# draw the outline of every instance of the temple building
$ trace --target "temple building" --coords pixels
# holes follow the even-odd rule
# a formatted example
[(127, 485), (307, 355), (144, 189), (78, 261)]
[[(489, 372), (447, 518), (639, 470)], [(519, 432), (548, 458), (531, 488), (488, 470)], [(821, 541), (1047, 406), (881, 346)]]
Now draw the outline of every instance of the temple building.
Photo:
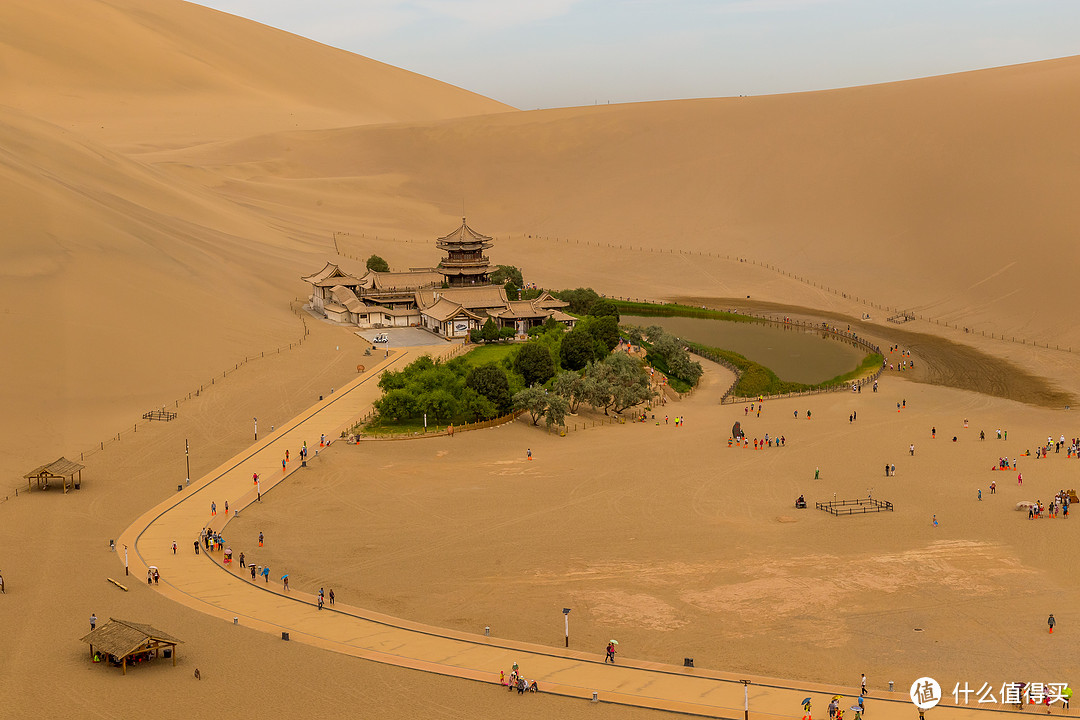
[(309, 308), (333, 321), (365, 328), (422, 327), (445, 338), (466, 338), (472, 329), (480, 329), (490, 317), (500, 327), (511, 327), (519, 337), (551, 318), (572, 328), (576, 319), (562, 310), (569, 305), (546, 292), (531, 300), (509, 300), (503, 287), (490, 284), (490, 260), (483, 252), (492, 246), (493, 240), (470, 229), (463, 218), (460, 228), (437, 240), (437, 247), (447, 251), (447, 257), (435, 268), (413, 268), (405, 272), (384, 272), (368, 271), (360, 277), (351, 275), (329, 261), (322, 270), (301, 278), (312, 285)]
[(464, 217), (460, 228), (445, 236), (438, 238), (436, 242), (437, 247), (447, 252), (447, 257), (440, 263), (438, 270), (446, 279), (447, 284), (452, 287), (488, 284), (490, 278), (489, 259), (483, 252), (493, 246), (493, 239), (470, 229)]

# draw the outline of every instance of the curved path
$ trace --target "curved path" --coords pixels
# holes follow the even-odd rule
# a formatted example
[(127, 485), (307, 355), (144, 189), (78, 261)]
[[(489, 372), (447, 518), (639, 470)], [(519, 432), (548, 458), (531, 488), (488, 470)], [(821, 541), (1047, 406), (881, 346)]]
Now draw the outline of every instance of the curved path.
[[(288, 632), (292, 640), (375, 661), (494, 684), (517, 661), (525, 678), (537, 681), (542, 691), (563, 695), (603, 701), (705, 716), (737, 719), (743, 715), (744, 689), (740, 680), (748, 680), (749, 703), (755, 717), (797, 718), (802, 715), (801, 700), (809, 694), (820, 717), (833, 694), (845, 695), (845, 708), (854, 702), (853, 689), (753, 677), (620, 658), (618, 665), (605, 665), (599, 655), (481, 636), (424, 625), (341, 604), (318, 611), (313, 595), (296, 591), (284, 593), (277, 575), (272, 582), (252, 581), (247, 573), (220, 563), (220, 553), (194, 553), (193, 543), (207, 524), (222, 532), (231, 516), (224, 513), (226, 499), (235, 514), (257, 500), (251, 474), (258, 471), (264, 493), (299, 470), (298, 448), (306, 441), (311, 451), (309, 463), (316, 463), (320, 435), (335, 438), (365, 412), (379, 395), (377, 380), (384, 369), (402, 367), (420, 354), (446, 352), (453, 346), (399, 349), (339, 391), (315, 405), (180, 492), (143, 514), (120, 536), (120, 543), (132, 549), (131, 569), (135, 578), (144, 577), (148, 565), (158, 566), (162, 579), (158, 589), (163, 595), (205, 613), (273, 634)], [(904, 687), (897, 693), (873, 692), (868, 700), (874, 718), (918, 718)], [(986, 717), (984, 709), (940, 706), (932, 711), (933, 720), (962, 720), (967, 717)], [(293, 454), (287, 473), (280, 469), (286, 448)], [(219, 506), (218, 516), (210, 517), (211, 501)], [(175, 556), (171, 549), (174, 539), (180, 548)]]

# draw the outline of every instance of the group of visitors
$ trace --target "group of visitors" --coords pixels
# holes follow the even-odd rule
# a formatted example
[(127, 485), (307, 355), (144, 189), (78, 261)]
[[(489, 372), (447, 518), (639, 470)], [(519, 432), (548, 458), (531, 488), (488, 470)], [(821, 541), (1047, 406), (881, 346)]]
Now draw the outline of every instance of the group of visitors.
[(1045, 506), (1041, 500), (1036, 500), (1034, 504), (1029, 505), (1029, 519), (1039, 519), (1046, 517), (1053, 519), (1059, 517), (1059, 515), (1067, 520), (1071, 501), (1070, 494), (1064, 490), (1060, 490), (1055, 496), (1048, 506)]
[(526, 691), (535, 693), (539, 691), (537, 681), (533, 680), (530, 684), (519, 671), (518, 663), (514, 662), (508, 679), (504, 672), (500, 670), (500, 684), (508, 688), (510, 692), (517, 690), (518, 694), (524, 694)]

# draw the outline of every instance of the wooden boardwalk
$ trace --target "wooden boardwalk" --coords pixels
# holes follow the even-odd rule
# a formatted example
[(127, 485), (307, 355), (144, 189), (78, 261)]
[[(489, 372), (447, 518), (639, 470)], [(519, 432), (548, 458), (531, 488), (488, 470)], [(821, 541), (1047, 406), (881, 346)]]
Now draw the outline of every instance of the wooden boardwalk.
[[(754, 717), (802, 718), (801, 700), (809, 694), (819, 717), (827, 717), (826, 707), (833, 694), (845, 695), (845, 709), (857, 698), (857, 688), (809, 684), (620, 658), (618, 665), (604, 665), (602, 655), (482, 636), (429, 626), (341, 604), (318, 611), (314, 595), (297, 591), (283, 593), (277, 574), (268, 584), (221, 564), (220, 555), (194, 554), (193, 542), (208, 523), (229, 538), (224, 502), (240, 512), (255, 500), (252, 472), (259, 472), (263, 493), (301, 469), (297, 450), (306, 439), (311, 452), (309, 463), (315, 464), (320, 435), (335, 438), (369, 408), (380, 393), (376, 384), (383, 369), (399, 369), (424, 352), (448, 351), (446, 346), (397, 350), (336, 393), (319, 402), (199, 480), (143, 514), (119, 538), (131, 551), (132, 572), (137, 579), (153, 564), (162, 572), (159, 593), (201, 612), (279, 636), (288, 631), (291, 640), (374, 661), (493, 684), (517, 662), (528, 681), (536, 680), (542, 692), (602, 701), (731, 720), (743, 717), (744, 687), (741, 680), (748, 680), (749, 706)], [(874, 718), (914, 720), (919, 716), (903, 687), (896, 694), (873, 689), (867, 703)], [(939, 706), (932, 711), (934, 720), (963, 720), (986, 716), (987, 709)], [(285, 474), (280, 464), (287, 447), (292, 459)], [(210, 518), (210, 501), (218, 503), (219, 515)], [(178, 542), (180, 553), (172, 555), (172, 541)]]

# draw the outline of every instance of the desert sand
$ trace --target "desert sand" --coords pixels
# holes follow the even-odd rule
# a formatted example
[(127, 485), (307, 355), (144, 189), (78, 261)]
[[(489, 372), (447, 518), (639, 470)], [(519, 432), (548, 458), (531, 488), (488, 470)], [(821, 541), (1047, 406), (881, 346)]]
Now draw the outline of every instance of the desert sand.
[[(883, 344), (902, 343), (924, 361), (918, 373), (885, 375), (880, 393), (769, 402), (751, 433), (787, 436), (787, 448), (760, 451), (727, 449), (727, 430), (743, 408), (716, 404), (725, 371), (711, 367), (703, 388), (667, 413), (686, 415), (686, 427), (619, 424), (552, 436), (523, 423), (444, 439), (335, 448), (316, 472), (278, 488), (233, 531), (248, 536), (257, 526), (279, 539), (265, 550), (307, 590), (326, 584), (350, 603), (434, 625), (558, 646), (562, 606), (574, 606), (574, 646), (600, 653), (605, 639), (619, 637), (623, 656), (793, 679), (854, 686), (863, 671), (875, 686), (929, 672), (954, 681), (1056, 680), (1076, 668), (1075, 521), (1029, 521), (1011, 506), (1075, 485), (1072, 460), (1020, 458), (1026, 486), (989, 469), (999, 455), (1019, 456), (1047, 435), (1080, 436), (1065, 406), (1080, 393), (1080, 336), (1071, 320), (1077, 178), (1063, 159), (1077, 153), (1078, 58), (827, 92), (522, 112), (470, 92), (215, 11), (171, 0), (100, 0), (78, 4), (18, 0), (1, 6), (0, 209), (4, 214), (0, 331), (4, 337), (0, 470), (1, 669), (8, 680), (4, 708), (48, 717), (113, 716), (138, 708), (167, 717), (246, 716), (271, 708), (302, 716), (363, 712), (383, 717), (575, 716), (638, 717), (656, 713), (541, 696), (521, 703), (485, 686), (361, 661), (221, 622), (158, 596), (138, 581), (124, 594), (104, 580), (124, 571), (107, 543), (184, 480), (184, 439), (191, 441), (194, 478), (247, 446), (253, 416), (265, 427), (280, 424), (353, 377), (361, 348), (353, 333), (304, 318), (301, 276), (331, 260), (354, 272), (375, 251), (397, 268), (437, 263), (433, 241), (467, 214), (472, 226), (497, 238), (492, 260), (521, 266), (528, 280), (553, 288), (588, 285), (611, 295), (750, 309), (850, 322)], [(183, 639), (179, 662), (120, 676), (87, 662), (81, 638), (91, 612), (155, 624)], [(62, 454), (87, 464), (80, 492), (18, 493), (23, 473)], [(895, 502), (896, 513), (846, 519), (791, 508), (792, 500), (868, 494)], [(140, 415), (166, 404), (180, 414), (171, 424), (147, 424)], [(901, 327), (885, 320), (900, 309), (919, 316)], [(1061, 624), (1051, 639), (1044, 631), (1049, 611)]]

